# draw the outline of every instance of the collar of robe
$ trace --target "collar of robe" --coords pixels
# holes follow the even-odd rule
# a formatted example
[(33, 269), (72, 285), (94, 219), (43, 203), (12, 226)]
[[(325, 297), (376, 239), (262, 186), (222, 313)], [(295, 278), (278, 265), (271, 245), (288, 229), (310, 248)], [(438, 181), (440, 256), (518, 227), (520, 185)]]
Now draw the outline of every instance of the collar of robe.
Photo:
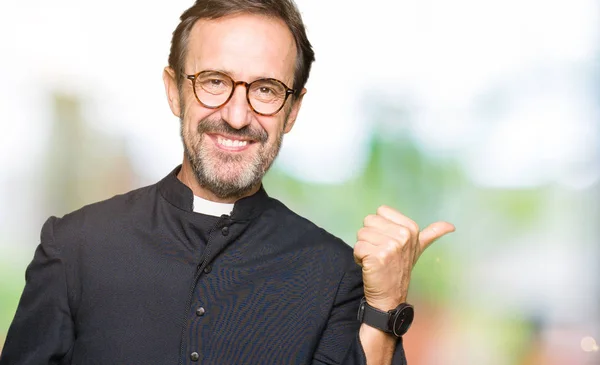
[[(194, 197), (191, 189), (188, 187), (176, 177), (181, 168), (180, 164), (168, 175), (159, 182), (158, 187), (160, 194), (170, 203), (179, 209), (193, 213), (193, 205)], [(255, 194), (236, 201), (230, 219), (239, 221), (249, 220), (257, 216), (266, 209), (270, 200), (262, 184), (260, 188)]]

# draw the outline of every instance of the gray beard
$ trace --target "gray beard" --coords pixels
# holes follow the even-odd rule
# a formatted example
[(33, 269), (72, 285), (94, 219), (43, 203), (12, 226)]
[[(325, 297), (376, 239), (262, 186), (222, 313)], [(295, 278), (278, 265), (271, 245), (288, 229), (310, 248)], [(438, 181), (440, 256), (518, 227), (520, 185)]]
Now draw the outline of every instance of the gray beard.
[[(264, 130), (252, 129), (248, 126), (237, 131), (224, 121), (215, 122), (208, 120), (202, 120), (198, 126), (197, 135), (201, 141), (204, 134), (208, 132), (222, 132), (230, 135), (250, 138), (260, 145), (259, 152), (255, 154), (250, 162), (244, 165), (239, 166), (243, 160), (242, 156), (223, 153), (216, 151), (204, 142), (197, 142), (195, 146), (196, 152), (186, 142), (194, 143), (186, 135), (181, 121), (180, 132), (184, 147), (185, 156), (189, 161), (198, 184), (212, 193), (219, 199), (236, 200), (244, 196), (261, 183), (262, 179), (271, 166), (279, 152), (283, 138), (282, 130), (272, 146), (268, 146), (268, 136)], [(233, 179), (220, 179), (220, 172), (229, 175), (236, 175)], [(227, 171), (234, 168), (243, 169), (242, 171)]]

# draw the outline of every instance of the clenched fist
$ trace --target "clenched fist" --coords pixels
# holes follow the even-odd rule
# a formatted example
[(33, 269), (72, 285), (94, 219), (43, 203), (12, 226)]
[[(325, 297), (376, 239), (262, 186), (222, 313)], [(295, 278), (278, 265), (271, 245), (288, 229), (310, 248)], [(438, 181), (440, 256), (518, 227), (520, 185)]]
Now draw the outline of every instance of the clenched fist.
[(415, 222), (392, 208), (385, 206), (378, 207), (377, 214), (367, 216), (364, 220), (364, 226), (358, 231), (356, 244), (354, 248), (354, 259), (362, 268), (365, 298), (369, 304), (381, 310), (387, 311), (394, 308), (406, 300), (412, 269), (424, 250), (437, 239), (455, 230), (452, 224), (445, 222), (436, 222), (421, 231)]

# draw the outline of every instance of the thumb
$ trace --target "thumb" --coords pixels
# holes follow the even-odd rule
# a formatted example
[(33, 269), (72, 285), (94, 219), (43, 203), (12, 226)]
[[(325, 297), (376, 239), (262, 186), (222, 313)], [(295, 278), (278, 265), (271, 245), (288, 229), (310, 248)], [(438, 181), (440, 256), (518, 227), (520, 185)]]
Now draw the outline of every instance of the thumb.
[(419, 233), (419, 241), (421, 248), (421, 252), (425, 250), (429, 246), (436, 240), (443, 236), (447, 234), (455, 231), (455, 226), (447, 222), (441, 221), (439, 222), (433, 223), (428, 226)]

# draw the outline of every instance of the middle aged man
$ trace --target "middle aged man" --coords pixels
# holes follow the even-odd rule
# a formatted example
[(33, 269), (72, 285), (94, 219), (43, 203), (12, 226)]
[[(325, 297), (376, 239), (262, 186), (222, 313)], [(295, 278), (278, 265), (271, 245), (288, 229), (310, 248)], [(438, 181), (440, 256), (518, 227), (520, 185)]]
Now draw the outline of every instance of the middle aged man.
[(412, 307), (405, 303), (411, 271), (420, 254), (431, 242), (454, 229), (450, 223), (438, 222), (421, 231), (413, 221), (385, 205), (366, 218), (354, 249), (287, 209), (283, 204), (267, 196), (260, 182), (279, 151), (283, 135), (291, 130), (298, 115), (314, 55), (299, 14), (291, 0), (199, 0), (183, 14), (173, 37), (169, 65), (163, 74), (170, 109), (180, 118), (184, 152), (183, 164), (158, 183), (87, 207), (60, 218), (49, 218), (42, 230), (41, 242), (27, 271), (27, 282), (0, 360), (0, 364), (250, 364), (405, 364), (401, 338), (412, 321)]

